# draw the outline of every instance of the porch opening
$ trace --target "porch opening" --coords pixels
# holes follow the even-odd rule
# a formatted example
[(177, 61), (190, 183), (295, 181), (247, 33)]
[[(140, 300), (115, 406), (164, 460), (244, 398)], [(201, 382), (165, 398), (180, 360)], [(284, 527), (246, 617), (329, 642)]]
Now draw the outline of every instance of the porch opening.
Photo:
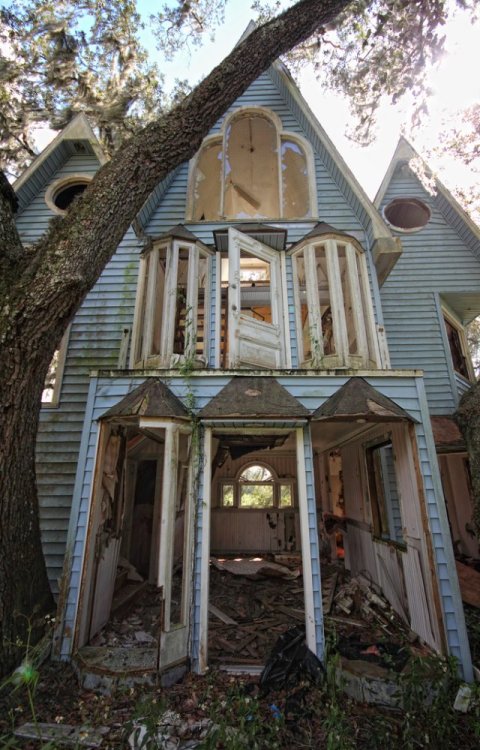
[(208, 645), (209, 663), (226, 666), (242, 664), (254, 669), (264, 664), (277, 638), (290, 627), (305, 624), (305, 615), (296, 460), (295, 434), (284, 432), (261, 435), (243, 434), (239, 431), (230, 433), (215, 432), (213, 437), (212, 500), (210, 542)]
[(156, 425), (144, 427), (102, 424), (92, 504), (89, 545), (91, 553), (87, 558), (82, 582), (83, 596), (76, 636), (79, 661), (86, 669), (93, 664), (109, 672), (140, 670), (155, 673), (187, 659), (188, 617), (191, 566), (190, 457), (191, 437), (188, 427), (156, 420)]

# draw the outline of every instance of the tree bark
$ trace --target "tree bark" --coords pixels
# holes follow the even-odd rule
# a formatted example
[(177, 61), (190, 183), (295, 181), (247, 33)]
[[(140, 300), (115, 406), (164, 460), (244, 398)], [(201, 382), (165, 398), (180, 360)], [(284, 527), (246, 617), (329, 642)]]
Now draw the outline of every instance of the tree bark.
[(480, 542), (480, 380), (470, 388), (462, 397), (456, 413), (455, 418), (464, 437), (469, 457), (473, 499), (473, 524), (477, 538)]
[(321, 26), (330, 22), (350, 3), (346, 0), (302, 0), (284, 13), (253, 32), (178, 106), (129, 140), (98, 173), (83, 195), (72, 207), (65, 218), (52, 221), (49, 230), (33, 251), (24, 252), (14, 227), (13, 216), (14, 201), (7, 187), (0, 189), (0, 301), (0, 391), (3, 403), (0, 422), (0, 672), (5, 673), (14, 666), (22, 654), (22, 648), (16, 645), (17, 638), (26, 639), (29, 617), (36, 629), (38, 619), (52, 604), (41, 550), (35, 481), (34, 450), (42, 390), (49, 363), (65, 329), (112, 255), (132, 221), (157, 183), (194, 154), (212, 126), (233, 102), (278, 56), (305, 39)]

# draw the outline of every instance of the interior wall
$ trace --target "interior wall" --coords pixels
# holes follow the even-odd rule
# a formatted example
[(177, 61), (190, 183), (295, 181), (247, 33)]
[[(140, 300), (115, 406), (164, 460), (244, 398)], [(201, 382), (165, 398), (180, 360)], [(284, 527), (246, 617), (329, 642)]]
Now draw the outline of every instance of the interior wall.
[(253, 452), (234, 460), (229, 456), (223, 465), (216, 469), (212, 484), (211, 541), (211, 551), (218, 554), (237, 553), (276, 553), (301, 550), (301, 546), (296, 481), (293, 482), (294, 500), (294, 507), (284, 509), (274, 508), (262, 509), (220, 508), (220, 488), (223, 481), (236, 478), (243, 467), (254, 462), (264, 463), (272, 468), (279, 479), (296, 479), (296, 460), (295, 451), (282, 452), (264, 451)]
[(353, 575), (365, 571), (380, 587), (394, 609), (409, 623), (411, 628), (427, 643), (437, 650), (442, 651), (442, 639), (435, 601), (435, 582), (432, 578), (428, 542), (422, 517), (423, 489), (414, 458), (416, 448), (405, 425), (382, 425), (368, 436), (368, 442), (388, 434), (392, 440), (395, 459), (396, 478), (400, 499), (404, 542), (375, 538), (366, 470), (364, 439), (355, 441), (342, 448), (342, 469), (344, 484), (345, 510), (347, 531), (345, 535), (345, 565)]

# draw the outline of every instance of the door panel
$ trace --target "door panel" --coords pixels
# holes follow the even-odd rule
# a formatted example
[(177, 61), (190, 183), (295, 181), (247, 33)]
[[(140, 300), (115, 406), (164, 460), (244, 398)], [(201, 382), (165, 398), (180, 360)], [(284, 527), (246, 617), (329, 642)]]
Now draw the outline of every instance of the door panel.
[(229, 292), (228, 297), (229, 319), (229, 367), (250, 367), (279, 368), (285, 366), (285, 343), (284, 339), (281, 273), (279, 252), (230, 227), (229, 232)]

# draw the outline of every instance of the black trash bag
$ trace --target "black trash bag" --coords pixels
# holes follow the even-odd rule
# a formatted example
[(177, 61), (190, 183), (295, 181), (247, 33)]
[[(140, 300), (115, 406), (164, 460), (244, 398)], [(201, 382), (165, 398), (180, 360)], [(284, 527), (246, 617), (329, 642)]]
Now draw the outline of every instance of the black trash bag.
[(305, 640), (305, 629), (298, 626), (294, 626), (280, 636), (272, 650), (260, 678), (260, 688), (263, 693), (274, 690), (292, 686), (303, 680), (307, 680), (318, 685), (323, 680), (325, 673), (324, 667), (318, 658), (308, 647)]

